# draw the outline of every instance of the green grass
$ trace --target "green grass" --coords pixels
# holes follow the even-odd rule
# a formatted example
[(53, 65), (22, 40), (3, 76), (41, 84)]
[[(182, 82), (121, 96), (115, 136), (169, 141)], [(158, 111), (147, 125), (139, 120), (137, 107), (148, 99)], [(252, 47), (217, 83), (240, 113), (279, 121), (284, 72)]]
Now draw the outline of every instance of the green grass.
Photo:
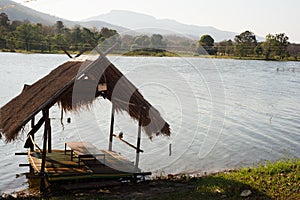
[(195, 187), (194, 189), (185, 193), (180, 193), (163, 196), (153, 199), (231, 199), (245, 199), (245, 197), (241, 197), (240, 195), (243, 190), (249, 190), (253, 193), (246, 199), (300, 199), (300, 159), (295, 160), (279, 161), (274, 163), (268, 162), (264, 165), (259, 165), (258, 167), (244, 168), (236, 171), (219, 173), (212, 175), (200, 178), (192, 183)]

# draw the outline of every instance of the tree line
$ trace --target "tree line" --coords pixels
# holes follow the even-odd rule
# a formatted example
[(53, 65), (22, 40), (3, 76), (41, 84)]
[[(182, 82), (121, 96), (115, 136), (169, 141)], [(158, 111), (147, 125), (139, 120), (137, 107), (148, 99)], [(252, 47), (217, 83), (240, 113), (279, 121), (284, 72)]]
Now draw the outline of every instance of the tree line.
[(215, 43), (213, 38), (209, 35), (203, 35), (197, 43), (196, 54), (205, 54), (225, 56), (236, 56), (241, 58), (244, 57), (253, 57), (262, 58), (267, 60), (274, 59), (285, 59), (291, 56), (297, 59), (299, 55), (300, 51), (300, 46), (295, 44), (290, 44), (288, 36), (284, 33), (274, 34), (276, 35), (268, 34), (263, 42), (258, 42), (254, 33), (250, 31), (245, 31), (240, 34), (235, 36), (234, 40), (227, 40)]
[(284, 33), (274, 34), (276, 35), (268, 34), (263, 42), (258, 42), (254, 33), (250, 31), (246, 31), (240, 34), (235, 36), (233, 40), (230, 39), (219, 42), (215, 42), (212, 36), (205, 34), (197, 41), (174, 35), (164, 36), (160, 34), (144, 35), (123, 35), (121, 38), (116, 30), (103, 27), (100, 31), (96, 28), (85, 28), (78, 25), (72, 28), (66, 27), (62, 21), (58, 21), (52, 26), (40, 24), (33, 24), (28, 21), (10, 21), (9, 17), (4, 13), (0, 13), (0, 48), (4, 51), (14, 51), (19, 50), (54, 53), (63, 48), (69, 51), (80, 51), (86, 48), (90, 48), (91, 44), (96, 45), (101, 44), (109, 47), (118, 42), (118, 53), (124, 53), (141, 49), (158, 49), (167, 50), (172, 52), (199, 55), (204, 54), (223, 56), (250, 57), (262, 58), (267, 60), (274, 59), (285, 59), (292, 56), (296, 59), (299, 59), (300, 45), (296, 44), (290, 44), (288, 36)]
[(0, 49), (5, 49), (10, 51), (21, 50), (30, 51), (51, 52), (56, 51), (62, 48), (73, 51), (79, 51), (88, 46), (90, 47), (90, 44), (98, 44), (106, 39), (118, 34), (116, 30), (114, 30), (107, 28), (102, 28), (100, 31), (95, 28), (89, 29), (84, 27), (76, 26), (72, 28), (65, 27), (62, 21), (58, 21), (52, 26), (44, 25), (39, 23), (37, 24), (33, 24), (28, 21), (10, 21), (8, 16), (4, 13), (0, 13)]
[(55, 25), (50, 26), (41, 24), (33, 24), (28, 21), (10, 21), (9, 17), (4, 13), (0, 13), (0, 49), (10, 51), (23, 50), (28, 51), (51, 52), (55, 52), (61, 49), (75, 51), (79, 51), (85, 48), (91, 47), (91, 44), (97, 45), (99, 44), (106, 45), (109, 47), (117, 43), (120, 45), (118, 49), (121, 51), (125, 52), (143, 48), (165, 49), (167, 45), (162, 35), (158, 34), (133, 36), (129, 35), (125, 35), (121, 38), (116, 30), (103, 27), (100, 31), (96, 28), (91, 28), (91, 29), (79, 26), (79, 25), (72, 28), (69, 28), (64, 25), (62, 21), (57, 21)]

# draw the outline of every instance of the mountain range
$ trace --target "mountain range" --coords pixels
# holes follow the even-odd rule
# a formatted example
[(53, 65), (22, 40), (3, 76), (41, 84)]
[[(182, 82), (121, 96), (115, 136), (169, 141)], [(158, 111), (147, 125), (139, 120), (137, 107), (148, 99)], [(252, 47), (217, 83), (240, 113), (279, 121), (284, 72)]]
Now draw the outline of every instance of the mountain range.
[(174, 35), (183, 36), (194, 40), (199, 39), (202, 34), (209, 34), (217, 41), (221, 41), (227, 39), (233, 39), (238, 33), (220, 30), (210, 26), (200, 26), (183, 24), (174, 20), (166, 19), (158, 19), (152, 16), (134, 12), (121, 10), (113, 10), (107, 14), (103, 14), (80, 21), (73, 21), (64, 19), (48, 14), (40, 12), (22, 5), (10, 0), (0, 0), (0, 12), (4, 12), (8, 15), (10, 20), (21, 20), (19, 21), (27, 20), (33, 23), (40, 23), (48, 25), (52, 25), (56, 23), (56, 21), (61, 20), (66, 26), (71, 27), (77, 25), (83, 26), (89, 28), (95, 27), (100, 29), (104, 27), (117, 30), (119, 33), (136, 35), (143, 34), (149, 34), (158, 33), (164, 35)]
[(159, 32), (160, 34), (167, 35), (179, 35), (191, 38), (192, 39), (199, 39), (201, 35), (209, 34), (217, 41), (228, 39), (233, 39), (237, 33), (227, 31), (223, 31), (210, 26), (203, 26), (189, 25), (178, 22), (174, 20), (166, 19), (158, 19), (152, 16), (144, 14), (129, 11), (121, 10), (112, 10), (111, 12), (93, 17), (83, 20), (84, 21), (91, 21), (91, 20), (95, 21), (99, 20), (103, 21), (130, 29), (136, 32), (147, 34), (150, 33), (155, 33)]
[(128, 30), (126, 28), (107, 23), (108, 22), (100, 21), (92, 21), (81, 22), (68, 20), (55, 16), (37, 11), (28, 7), (22, 5), (13, 1), (9, 0), (0, 0), (0, 12), (5, 12), (8, 16), (11, 21), (15, 20), (24, 21), (22, 20), (27, 20), (31, 22), (32, 23), (41, 23), (47, 25), (54, 25), (58, 20), (63, 21), (64, 24), (68, 27), (72, 27), (76, 25), (84, 26), (85, 27), (90, 28), (95, 27), (101, 29), (102, 27), (106, 27), (108, 28), (117, 30), (119, 32), (123, 32)]

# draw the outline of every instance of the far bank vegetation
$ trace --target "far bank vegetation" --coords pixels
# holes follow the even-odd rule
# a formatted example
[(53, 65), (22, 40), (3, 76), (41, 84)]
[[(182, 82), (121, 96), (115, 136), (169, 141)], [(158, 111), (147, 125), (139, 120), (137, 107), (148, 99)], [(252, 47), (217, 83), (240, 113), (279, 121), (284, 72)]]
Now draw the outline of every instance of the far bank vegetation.
[(87, 48), (91, 48), (91, 44), (96, 45), (101, 44), (102, 48), (107, 48), (117, 43), (117, 48), (113, 53), (129, 55), (164, 56), (207, 56), (228, 58), (251, 59), (278, 60), (300, 60), (300, 44), (294, 44), (289, 42), (289, 38), (285, 33), (269, 34), (266, 36), (264, 41), (258, 41), (254, 33), (247, 30), (231, 39), (215, 42), (213, 36), (206, 34), (201, 36), (198, 41), (187, 37), (172, 35), (161, 36), (161, 34), (143, 35), (121, 35), (115, 30), (103, 27), (101, 29), (76, 26), (70, 28), (65, 26), (62, 21), (58, 21), (51, 26), (40, 24), (33, 24), (28, 21), (11, 21), (6, 13), (0, 13), (0, 50), (11, 52), (57, 53), (61, 53), (62, 48), (71, 52), (77, 52)]

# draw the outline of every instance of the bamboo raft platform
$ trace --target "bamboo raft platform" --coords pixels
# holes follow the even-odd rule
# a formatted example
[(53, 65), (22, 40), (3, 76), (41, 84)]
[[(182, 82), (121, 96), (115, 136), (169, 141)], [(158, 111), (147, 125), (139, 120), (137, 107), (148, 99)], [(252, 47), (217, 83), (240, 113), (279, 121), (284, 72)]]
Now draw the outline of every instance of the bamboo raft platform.
[[(133, 163), (126, 158), (120, 154), (112, 151), (102, 150), (101, 151), (105, 157), (105, 162), (103, 162), (103, 158), (101, 159), (95, 159), (90, 157), (85, 158), (81, 158), (80, 164), (78, 157), (71, 160), (72, 152), (71, 150), (52, 150), (52, 152), (47, 154), (46, 158), (45, 171), (45, 175), (47, 178), (48, 182), (63, 181), (67, 181), (83, 179), (130, 179), (134, 178), (139, 175), (141, 176), (150, 175), (150, 172), (146, 172), (142, 173), (141, 170), (135, 171), (135, 167)], [(33, 172), (33, 178), (38, 177), (41, 171), (42, 161), (42, 153), (38, 150), (36, 151), (28, 151), (28, 159)]]

